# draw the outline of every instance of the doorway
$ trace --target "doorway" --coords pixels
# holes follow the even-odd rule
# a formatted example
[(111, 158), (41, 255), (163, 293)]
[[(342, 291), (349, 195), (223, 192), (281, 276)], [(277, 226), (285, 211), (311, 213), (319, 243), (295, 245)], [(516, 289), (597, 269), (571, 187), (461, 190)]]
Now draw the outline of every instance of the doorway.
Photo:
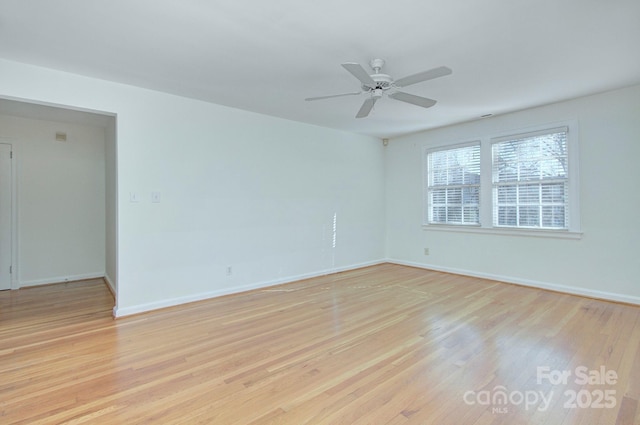
[[(103, 277), (114, 294), (117, 303), (117, 185), (116, 114), (0, 97), (0, 117), (4, 123), (0, 128), (0, 289), (13, 289), (59, 282)], [(77, 219), (79, 207), (83, 211), (81, 220)], [(98, 232), (103, 235), (96, 239)]]

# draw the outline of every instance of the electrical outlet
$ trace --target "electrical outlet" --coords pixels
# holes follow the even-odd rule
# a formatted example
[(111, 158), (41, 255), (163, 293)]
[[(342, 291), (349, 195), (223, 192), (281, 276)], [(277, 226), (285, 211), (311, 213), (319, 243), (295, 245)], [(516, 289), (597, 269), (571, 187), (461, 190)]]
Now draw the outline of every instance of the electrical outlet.
[(429, 248), (424, 248), (424, 255), (430, 255)]
[(226, 274), (227, 276), (231, 276), (232, 274), (232, 265), (231, 267), (230, 265), (226, 267)]

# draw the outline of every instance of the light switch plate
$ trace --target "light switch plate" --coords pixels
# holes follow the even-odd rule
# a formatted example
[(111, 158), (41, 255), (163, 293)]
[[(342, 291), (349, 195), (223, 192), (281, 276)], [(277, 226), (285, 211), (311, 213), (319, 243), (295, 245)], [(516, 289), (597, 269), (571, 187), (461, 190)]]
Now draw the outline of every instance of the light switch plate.
[(160, 203), (161, 201), (161, 193), (157, 191), (155, 191), (151, 193), (151, 202), (154, 203)]

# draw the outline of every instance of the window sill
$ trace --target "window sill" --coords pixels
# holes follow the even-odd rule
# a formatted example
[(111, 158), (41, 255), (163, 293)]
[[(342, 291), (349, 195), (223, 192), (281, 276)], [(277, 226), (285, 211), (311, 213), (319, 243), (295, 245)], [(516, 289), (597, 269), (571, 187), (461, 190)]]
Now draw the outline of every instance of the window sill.
[(460, 226), (433, 224), (426, 225), (422, 225), (423, 230), (428, 231), (456, 232), (461, 233), (469, 233), (506, 236), (515, 236), (536, 237), (562, 239), (578, 240), (582, 239), (583, 233), (581, 232), (562, 230), (535, 230), (508, 228), (491, 228), (475, 226)]

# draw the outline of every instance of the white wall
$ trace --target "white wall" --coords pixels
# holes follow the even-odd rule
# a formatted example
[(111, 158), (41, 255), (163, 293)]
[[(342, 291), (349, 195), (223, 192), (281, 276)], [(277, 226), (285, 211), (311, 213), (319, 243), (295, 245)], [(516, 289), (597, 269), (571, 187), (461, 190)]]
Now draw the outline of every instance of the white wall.
[[(13, 144), (17, 183), (18, 262), (14, 268), (19, 286), (28, 286), (104, 275), (105, 233), (104, 129), (95, 127), (53, 122), (0, 115), (0, 135)], [(67, 142), (57, 142), (54, 137), (57, 131), (67, 132)]]
[[(376, 139), (278, 119), (166, 94), (16, 63), (0, 59), (0, 95), (117, 113), (118, 227), (117, 314), (121, 315), (379, 261), (384, 258), (384, 164), (382, 143)], [(161, 203), (150, 203), (151, 191), (161, 191)], [(131, 191), (141, 197), (138, 203), (129, 202)], [(232, 275), (227, 277), (226, 266), (232, 266)], [(334, 246), (334, 216), (336, 233)]]
[[(628, 88), (501, 116), (425, 132), (391, 140), (386, 154), (387, 192), (387, 257), (402, 263), (496, 278), (503, 280), (578, 293), (640, 303), (640, 286), (637, 279), (640, 274), (640, 232), (637, 221), (640, 204), (640, 170), (636, 163), (640, 157), (640, 86)], [(567, 120), (577, 120), (579, 128), (581, 220), (584, 237), (580, 240), (570, 240), (432, 231), (422, 229), (422, 151), (425, 146), (438, 146), (475, 140), (479, 137)], [(431, 249), (429, 257), (423, 254), (424, 247)]]

